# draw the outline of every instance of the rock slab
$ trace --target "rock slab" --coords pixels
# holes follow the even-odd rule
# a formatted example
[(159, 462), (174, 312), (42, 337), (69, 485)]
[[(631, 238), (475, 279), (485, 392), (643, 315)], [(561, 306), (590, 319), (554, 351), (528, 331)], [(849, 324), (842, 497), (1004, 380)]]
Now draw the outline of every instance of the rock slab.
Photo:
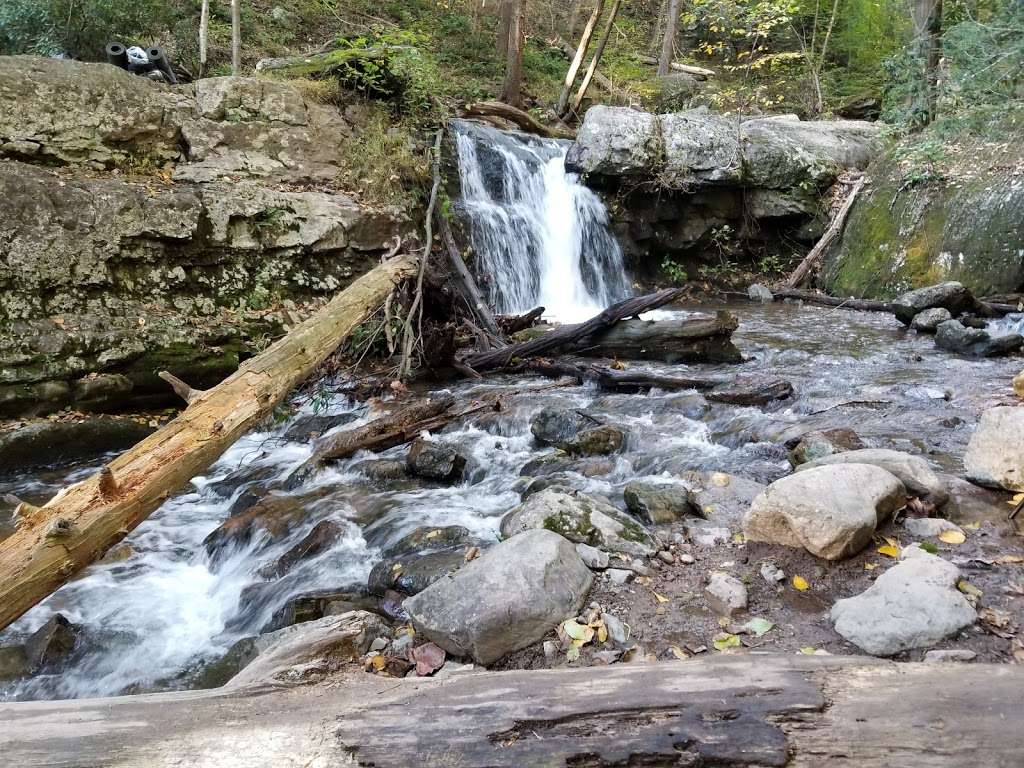
[(956, 586), (960, 576), (959, 569), (950, 562), (916, 548), (908, 548), (906, 559), (879, 576), (875, 583), (860, 595), (838, 601), (829, 613), (837, 632), (847, 640), (871, 655), (888, 656), (910, 649), (930, 646), (972, 624), (976, 619), (975, 610)]
[(897, 477), (904, 485), (909, 493), (929, 501), (941, 507), (948, 501), (949, 495), (945, 485), (924, 459), (901, 452), (888, 449), (861, 449), (828, 455), (803, 464), (796, 471), (802, 471), (819, 466), (847, 464), (866, 464), (876, 466)]
[(974, 482), (989, 487), (997, 487), (1012, 491), (1024, 491), (1024, 407), (1000, 406), (985, 411), (969, 443), (964, 459), (967, 477)]
[(581, 609), (593, 582), (592, 574), (569, 541), (556, 533), (544, 530), (530, 530), (505, 540), (451, 576), (435, 583), (404, 603), (417, 632), (457, 657), (471, 657), (479, 664), (492, 664), (507, 654), (540, 640), (560, 622)]

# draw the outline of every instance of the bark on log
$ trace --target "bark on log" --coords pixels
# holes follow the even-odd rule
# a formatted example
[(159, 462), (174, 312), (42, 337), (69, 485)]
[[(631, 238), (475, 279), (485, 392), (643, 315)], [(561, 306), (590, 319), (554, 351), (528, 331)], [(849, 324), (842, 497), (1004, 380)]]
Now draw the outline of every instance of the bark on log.
[(861, 174), (857, 179), (833, 218), (828, 228), (820, 239), (792, 274), (785, 284), (786, 288), (799, 288), (809, 277), (828, 249), (841, 233), (845, 225), (846, 220), (859, 194), (865, 185), (867, 177)]
[(893, 305), (889, 302), (874, 300), (847, 298), (846, 299), (835, 297), (820, 293), (793, 289), (784, 289), (773, 292), (776, 300), (789, 299), (801, 300), (808, 303), (864, 311), (893, 312)]
[[(673, 61), (670, 65), (671, 70), (692, 75), (698, 79), (703, 80), (708, 78), (715, 77), (717, 73), (713, 70), (697, 66), (684, 64)], [(659, 65), (659, 60), (652, 56), (638, 55), (636, 60), (644, 64), (655, 66)]]
[[(416, 272), (416, 259), (400, 257), (377, 266), (334, 298), (326, 307), (255, 358), (243, 363), (236, 373), (192, 401), (180, 416), (111, 462), (104, 471), (67, 488), (22, 522), (15, 533), (4, 541), (0, 553), (0, 630), (8, 625), (114, 546), (175, 492), (211, 464), (324, 361), (355, 328), (379, 308), (398, 283)], [(68, 532), (59, 538), (48, 535), (56, 524)]]
[(719, 312), (715, 317), (675, 318), (655, 321), (636, 319), (622, 321), (607, 329), (582, 337), (564, 348), (579, 354), (633, 360), (649, 360), (670, 363), (690, 362), (713, 363), (733, 363), (743, 361), (740, 352), (731, 342), (731, 336), (738, 326), (736, 317), (727, 312)]
[(489, 118), (495, 117), (512, 123), (525, 132), (548, 138), (575, 139), (575, 132), (565, 127), (549, 127), (539, 122), (528, 113), (511, 105), (501, 102), (485, 101), (470, 104), (465, 107), (464, 113), (466, 117)]
[[(502, 672), (400, 680), (357, 672), (341, 676), (330, 685), (282, 690), (268, 681), (250, 687), (102, 699), (0, 704), (0, 740), (7, 765), (31, 768), (59, 765), (65, 768), (179, 768), (184, 765), (271, 768), (302, 765), (455, 766), (459, 768), (588, 765), (726, 765), (743, 768), (783, 765), (793, 768), (917, 768), (1024, 765), (1024, 736), (1017, 726), (1024, 669), (1015, 665), (898, 663), (863, 657), (786, 655), (754, 652), (673, 662)], [(411, 713), (430, 713), (430, 727)]]
[(526, 314), (515, 316), (505, 316), (497, 318), (498, 325), (501, 331), (507, 335), (511, 335), (533, 327), (538, 324), (545, 310), (545, 307), (537, 307)]
[(491, 309), (480, 290), (472, 274), (466, 265), (459, 250), (447, 219), (440, 212), (436, 215), (438, 229), (442, 239), (442, 243), (452, 268), (458, 278), (460, 290), (468, 308), (482, 328), (500, 341), (500, 332)]
[(654, 294), (625, 300), (614, 305), (582, 324), (562, 326), (539, 338), (512, 345), (499, 350), (470, 355), (462, 361), (478, 372), (507, 366), (514, 358), (539, 356), (564, 348), (582, 339), (609, 328), (622, 320), (662, 306), (679, 298), (682, 294), (682, 289), (666, 289)]

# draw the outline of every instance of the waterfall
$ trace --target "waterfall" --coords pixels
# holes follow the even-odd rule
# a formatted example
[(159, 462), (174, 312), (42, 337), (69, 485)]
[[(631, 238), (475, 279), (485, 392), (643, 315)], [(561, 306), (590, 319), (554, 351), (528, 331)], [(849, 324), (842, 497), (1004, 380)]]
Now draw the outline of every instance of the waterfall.
[(543, 305), (547, 316), (565, 322), (580, 322), (628, 295), (629, 287), (621, 249), (610, 230), (608, 214), (600, 198), (565, 169), (564, 161), (570, 143), (506, 132), (467, 121), (451, 121), (457, 145), (462, 197), (457, 202), (457, 211), (467, 219), (478, 279), (498, 314), (518, 314)]

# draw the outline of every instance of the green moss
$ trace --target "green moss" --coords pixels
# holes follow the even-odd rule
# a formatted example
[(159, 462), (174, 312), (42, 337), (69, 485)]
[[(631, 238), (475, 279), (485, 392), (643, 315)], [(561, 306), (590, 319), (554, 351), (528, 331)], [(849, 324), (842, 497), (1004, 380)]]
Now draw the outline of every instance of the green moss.
[(592, 546), (599, 546), (602, 542), (598, 530), (591, 524), (589, 510), (578, 517), (565, 513), (557, 513), (544, 519), (542, 528), (556, 533), (571, 541), (585, 543)]
[(623, 530), (618, 534), (624, 540), (636, 543), (647, 543), (649, 539), (647, 531), (639, 524), (627, 518), (623, 517), (620, 521), (623, 526)]

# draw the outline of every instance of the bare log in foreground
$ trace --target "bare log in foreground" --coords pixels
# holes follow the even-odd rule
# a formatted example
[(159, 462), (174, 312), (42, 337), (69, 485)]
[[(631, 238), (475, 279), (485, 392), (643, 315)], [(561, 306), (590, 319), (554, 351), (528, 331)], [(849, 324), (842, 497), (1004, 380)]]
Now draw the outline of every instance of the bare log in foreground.
[(564, 348), (587, 337), (609, 328), (621, 320), (635, 316), (677, 300), (682, 294), (682, 289), (666, 289), (654, 294), (625, 300), (614, 305), (582, 324), (562, 326), (538, 338), (496, 350), (469, 355), (462, 362), (479, 372), (507, 366), (515, 358), (540, 356)]
[(376, 311), (398, 283), (415, 273), (417, 261), (409, 257), (400, 257), (381, 264), (335, 297), (327, 306), (260, 355), (244, 363), (231, 377), (191, 400), (184, 413), (116, 459), (95, 476), (64, 489), (43, 507), (21, 518), (17, 531), (3, 542), (0, 558), (0, 630), (12, 622), (114, 546), (152, 513), (164, 501), (212, 463), (322, 363), (354, 329)]
[[(276, 768), (295, 765), (456, 766), (460, 768), (589, 765), (670, 765), (789, 766), (793, 768), (935, 768), (939, 766), (1019, 766), (1024, 764), (1024, 737), (1015, 723), (1024, 677), (1020, 665), (899, 663), (865, 657), (756, 653), (704, 656), (689, 661), (497, 672), (402, 680), (356, 672), (339, 678), (335, 684), (283, 690), (273, 677), (218, 691), (190, 691), (89, 701), (78, 700), (0, 704), (5, 763), (20, 768), (63, 767), (178, 768), (183, 765)], [(410, 713), (430, 712), (430, 728)]]
[(791, 289), (774, 290), (775, 300), (792, 299), (814, 304), (864, 311), (876, 311), (893, 313), (893, 304), (885, 301), (849, 298), (844, 299), (816, 292)]
[(512, 123), (525, 132), (548, 138), (554, 138), (571, 139), (575, 138), (575, 133), (568, 128), (560, 127), (550, 127), (542, 124), (525, 111), (501, 102), (486, 101), (473, 103), (466, 106), (464, 112), (466, 117), (489, 118), (498, 118)]
[(828, 249), (841, 233), (845, 225), (846, 220), (859, 194), (865, 185), (867, 176), (859, 175), (840, 206), (824, 234), (792, 274), (785, 284), (787, 288), (799, 288), (809, 277)]

